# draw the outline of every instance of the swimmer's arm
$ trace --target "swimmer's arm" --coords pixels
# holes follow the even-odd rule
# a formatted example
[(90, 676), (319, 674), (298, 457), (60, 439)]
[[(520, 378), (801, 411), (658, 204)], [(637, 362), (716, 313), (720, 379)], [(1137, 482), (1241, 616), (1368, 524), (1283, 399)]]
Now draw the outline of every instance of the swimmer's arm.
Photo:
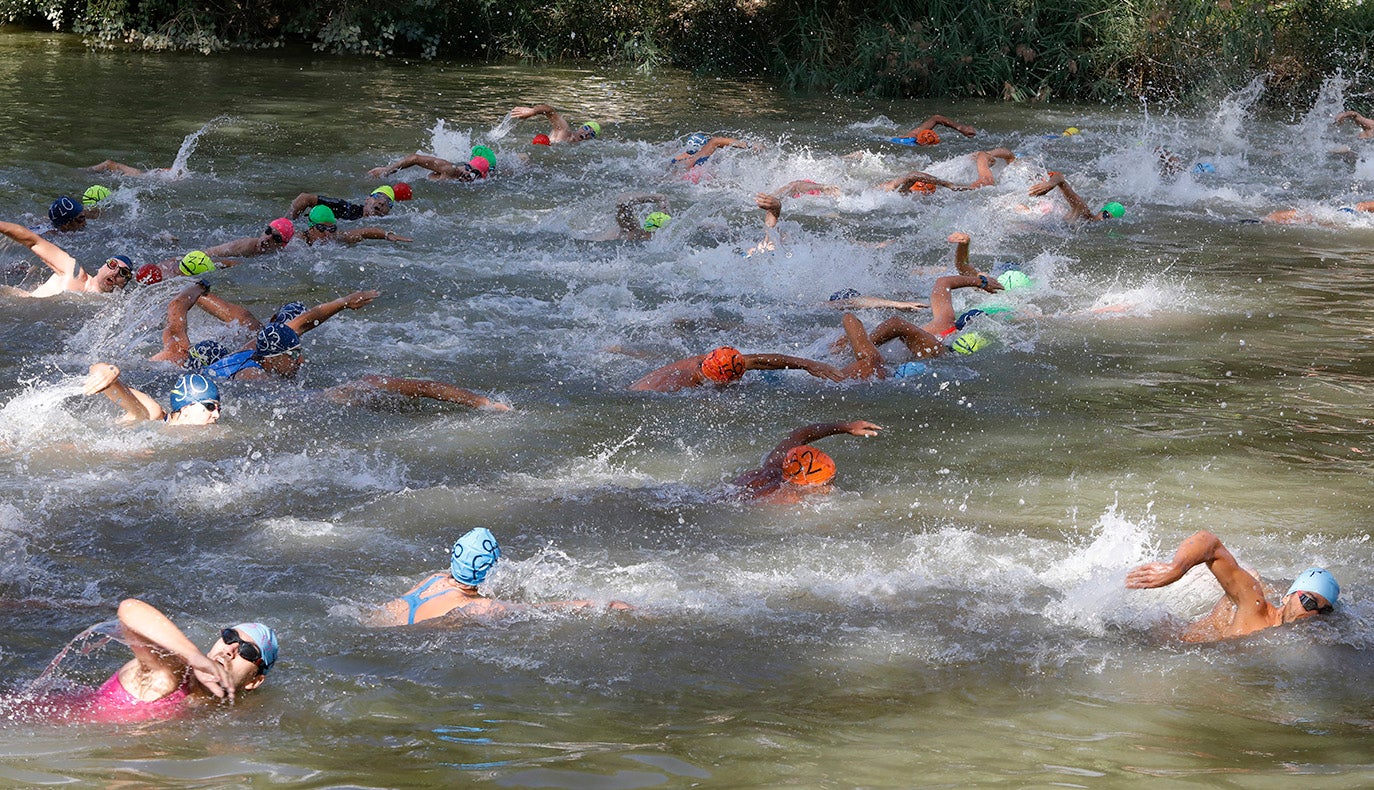
[(187, 316), (190, 310), (204, 294), (209, 292), (209, 285), (203, 281), (198, 282), (183, 289), (169, 303), (167, 311), (167, 325), (162, 333), (163, 351), (153, 358), (159, 360), (184, 361), (188, 357), (190, 346)]
[(75, 259), (56, 245), (24, 226), (6, 222), (0, 222), (0, 233), (14, 241), (26, 246), (50, 268), (57, 274), (72, 280), (81, 281), (85, 279)]
[(782, 354), (747, 354), (742, 356), (746, 370), (765, 370), (794, 369), (803, 370), (816, 377), (837, 381), (844, 380), (844, 374), (836, 368), (828, 364), (814, 360)]
[(952, 303), (952, 290), (965, 287), (978, 287), (992, 294), (1004, 289), (996, 279), (981, 274), (971, 276), (967, 275), (950, 275), (937, 278), (931, 292), (930, 301), (932, 316), (932, 323), (937, 323), (942, 326), (953, 326), (956, 318)]
[(381, 178), (395, 173), (403, 169), (413, 166), (419, 166), (423, 168), (442, 175), (448, 174), (454, 167), (452, 162), (438, 157), (419, 154), (411, 154), (389, 165), (372, 169), (366, 174), (371, 178)]
[(955, 259), (956, 270), (962, 275), (978, 276), (978, 271), (968, 263), (971, 239), (968, 234), (961, 232), (956, 232), (947, 237), (948, 242), (956, 244)]
[(338, 231), (336, 235), (339, 241), (350, 244), (354, 244), (366, 239), (381, 240), (402, 243), (413, 242), (412, 238), (401, 236), (391, 231), (375, 227)]
[(297, 219), (318, 203), (318, 195), (310, 193), (301, 193), (292, 202), (290, 214), (291, 219)]
[(210, 660), (161, 612), (145, 602), (130, 598), (121, 602), (118, 612), (119, 622), (142, 669), (152, 673), (171, 673), (179, 681), (182, 667), (190, 667), (201, 684), (217, 697), (227, 697), (232, 701), (234, 694), (234, 684), (226, 668)]
[(261, 322), (249, 311), (245, 307), (228, 301), (216, 295), (211, 295), (207, 288), (195, 303), (200, 308), (217, 319), (227, 324), (237, 323), (249, 332), (256, 332), (262, 328)]
[(870, 422), (860, 420), (840, 423), (820, 423), (804, 426), (795, 430), (780, 442), (769, 454), (762, 465), (764, 469), (780, 469), (788, 452), (796, 447), (814, 442), (834, 435), (845, 434), (857, 436), (876, 436), (882, 427)]
[(838, 309), (890, 309), (916, 311), (926, 309), (929, 305), (920, 302), (900, 301), (877, 297), (859, 296), (846, 299), (829, 301), (823, 305)]
[(165, 416), (164, 410), (154, 399), (141, 391), (126, 385), (120, 378), (120, 372), (118, 368), (107, 363), (96, 363), (91, 365), (83, 390), (84, 395), (102, 394), (126, 412), (121, 420), (129, 422), (159, 420)]
[(357, 310), (369, 304), (380, 295), (380, 291), (372, 290), (366, 291), (357, 291), (346, 296), (321, 304), (309, 309), (305, 313), (286, 323), (298, 334), (302, 334), (318, 326), (344, 309)]
[(631, 193), (618, 197), (616, 223), (625, 233), (637, 238), (642, 237), (644, 232), (637, 218), (634, 210), (636, 206), (647, 204), (655, 204), (659, 211), (669, 212), (669, 204), (666, 196), (658, 193)]
[(833, 197), (839, 197), (841, 193), (840, 187), (833, 185), (821, 184), (806, 180), (795, 180), (776, 189), (770, 194), (777, 197), (797, 196), (814, 192)]
[(1125, 587), (1132, 589), (1148, 589), (1166, 586), (1179, 580), (1189, 570), (1199, 564), (1206, 564), (1223, 588), (1228, 598), (1237, 605), (1238, 612), (1246, 612), (1254, 609), (1256, 603), (1265, 601), (1264, 590), (1259, 580), (1253, 575), (1241, 568), (1229, 551), (1213, 533), (1203, 530), (1182, 541), (1170, 562), (1146, 563), (1130, 571), (1126, 576)]
[(1347, 120), (1351, 120), (1358, 125), (1365, 131), (1359, 136), (1364, 137), (1374, 136), (1374, 121), (1354, 111), (1344, 111), (1337, 114), (1332, 125), (1338, 125)]
[[(565, 601), (550, 601), (532, 605), (536, 608), (575, 610), (583, 610), (595, 608), (599, 605), (595, 601), (587, 600), (569, 600)], [(617, 600), (612, 600), (604, 607), (608, 611), (632, 611), (636, 608), (625, 602)]]
[(509, 115), (518, 119), (525, 119), (540, 115), (545, 116), (549, 121), (553, 130), (567, 134), (571, 134), (571, 127), (558, 111), (550, 105), (544, 104), (540, 104), (530, 107), (514, 107)]

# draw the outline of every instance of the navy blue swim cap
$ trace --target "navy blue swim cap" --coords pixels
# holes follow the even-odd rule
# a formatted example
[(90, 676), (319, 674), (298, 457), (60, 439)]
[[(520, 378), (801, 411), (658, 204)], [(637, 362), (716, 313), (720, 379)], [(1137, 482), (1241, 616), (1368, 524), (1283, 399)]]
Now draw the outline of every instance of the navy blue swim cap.
[(270, 323), (286, 323), (298, 317), (306, 312), (307, 308), (301, 301), (292, 301), (281, 306), (273, 315), (270, 320)]
[(955, 319), (955, 327), (960, 330), (964, 329), (966, 323), (970, 320), (979, 315), (984, 315), (985, 311), (978, 309), (971, 309), (966, 311)]
[(60, 227), (76, 220), (80, 217), (83, 211), (82, 204), (65, 195), (59, 197), (50, 204), (48, 215), (54, 227)]
[(276, 356), (290, 352), (300, 346), (300, 337), (289, 325), (282, 323), (270, 323), (262, 327), (257, 336), (253, 357), (259, 359)]
[(170, 394), (170, 403), (172, 412), (179, 411), (187, 406), (199, 403), (218, 403), (220, 397), (217, 385), (207, 377), (194, 373), (181, 375)]
[(829, 301), (839, 301), (853, 298), (861, 295), (859, 291), (851, 288), (847, 288), (835, 292), (830, 295)]
[(214, 340), (205, 340), (197, 343), (189, 349), (185, 366), (194, 372), (198, 372), (224, 358), (228, 353), (222, 344)]

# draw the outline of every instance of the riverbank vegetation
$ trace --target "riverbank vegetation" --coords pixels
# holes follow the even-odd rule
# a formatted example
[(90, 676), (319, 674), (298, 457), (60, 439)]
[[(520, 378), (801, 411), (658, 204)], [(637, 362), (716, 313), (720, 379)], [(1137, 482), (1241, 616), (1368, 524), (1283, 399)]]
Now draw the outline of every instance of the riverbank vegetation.
[(1374, 96), (1374, 2), (1355, 0), (937, 0), (559, 0), (378, 0), (368, 3), (305, 4), (275, 0), (0, 0), (0, 20), (80, 33), (91, 46), (201, 51), (307, 44), (323, 52), (376, 56), (492, 60), (515, 57), (537, 62), (583, 59), (647, 66), (672, 65), (706, 73), (769, 80), (796, 91), (832, 91), (890, 97), (1000, 97), (1007, 100), (1160, 98), (1186, 103), (1268, 74), (1268, 100), (1287, 103), (1312, 93), (1325, 78), (1340, 71), (1351, 84), (1350, 96)]

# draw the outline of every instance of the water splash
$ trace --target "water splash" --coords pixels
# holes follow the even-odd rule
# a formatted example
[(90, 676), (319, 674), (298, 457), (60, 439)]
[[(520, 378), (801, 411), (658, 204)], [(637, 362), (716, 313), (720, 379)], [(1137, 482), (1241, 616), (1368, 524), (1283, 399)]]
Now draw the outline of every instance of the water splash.
[(197, 147), (201, 139), (207, 132), (216, 127), (225, 125), (236, 120), (233, 116), (224, 115), (213, 118), (204, 124), (201, 128), (185, 137), (177, 154), (167, 172), (167, 176), (172, 179), (178, 179), (186, 177), (189, 173), (187, 166), (190, 157)]
[(1226, 148), (1244, 148), (1245, 142), (1241, 134), (1243, 128), (1250, 119), (1251, 109), (1264, 93), (1267, 75), (1259, 75), (1252, 79), (1246, 86), (1233, 92), (1222, 100), (1208, 122), (1208, 127), (1214, 131), (1210, 139), (1214, 151)]

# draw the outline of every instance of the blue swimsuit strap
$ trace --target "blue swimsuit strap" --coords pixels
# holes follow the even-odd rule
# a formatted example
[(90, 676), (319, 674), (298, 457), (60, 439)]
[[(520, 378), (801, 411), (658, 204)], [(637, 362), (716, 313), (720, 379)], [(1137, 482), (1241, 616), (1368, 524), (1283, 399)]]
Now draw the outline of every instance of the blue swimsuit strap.
[(446, 590), (424, 598), (420, 597), (433, 583), (442, 579), (443, 575), (433, 575), (427, 581), (409, 593), (400, 596), (400, 600), (406, 601), (409, 607), (407, 624), (414, 624), (417, 611), (420, 606), (427, 602), (454, 591)]

